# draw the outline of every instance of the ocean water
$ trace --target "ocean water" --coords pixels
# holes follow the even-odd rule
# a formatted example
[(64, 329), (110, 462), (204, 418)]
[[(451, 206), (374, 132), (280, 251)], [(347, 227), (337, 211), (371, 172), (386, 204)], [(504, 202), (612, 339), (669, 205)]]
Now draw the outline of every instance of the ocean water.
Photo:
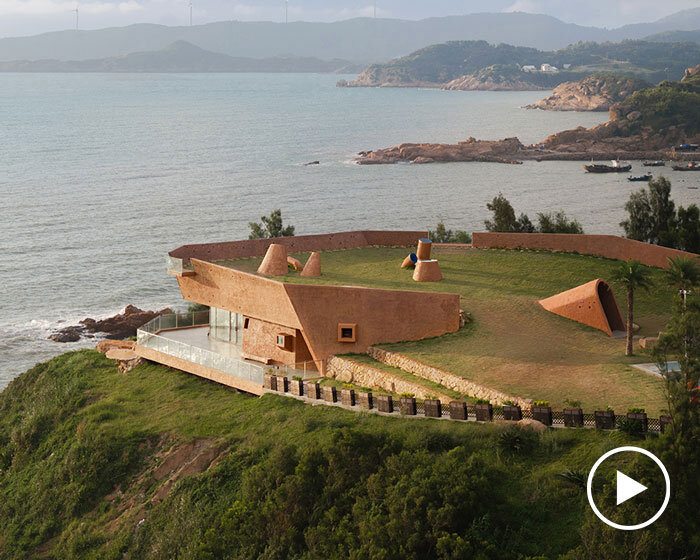
[[(61, 344), (46, 340), (52, 330), (87, 317), (103, 317), (119, 312), (127, 303), (150, 309), (183, 306), (175, 280), (165, 273), (164, 254), (182, 244), (247, 238), (247, 223), (278, 207), (301, 234), (358, 229), (428, 229), (442, 219), (450, 228), (480, 230), (487, 215), (485, 204), (501, 191), (521, 213), (563, 209), (592, 233), (618, 233), (628, 193), (639, 187), (619, 176), (584, 175), (580, 162), (529, 162), (519, 166), (484, 163), (427, 165), (359, 166), (351, 162), (356, 152), (411, 141), (455, 142), (470, 137), (496, 139), (517, 135), (523, 143), (536, 142), (557, 131), (578, 126), (590, 126), (606, 121), (606, 114), (528, 111), (520, 108), (544, 96), (547, 92), (450, 92), (414, 89), (341, 89), (333, 86), (340, 76), (234, 74), (196, 75), (0, 74), (0, 388), (35, 362), (92, 342)], [(673, 176), (675, 201), (685, 203), (698, 200), (697, 177)], [(301, 165), (319, 159), (320, 166)]]

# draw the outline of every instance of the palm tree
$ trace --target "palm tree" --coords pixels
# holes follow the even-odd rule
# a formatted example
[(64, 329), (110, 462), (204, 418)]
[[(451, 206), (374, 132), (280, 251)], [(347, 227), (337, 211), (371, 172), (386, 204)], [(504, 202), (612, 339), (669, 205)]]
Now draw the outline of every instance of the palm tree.
[(686, 297), (690, 290), (700, 284), (700, 269), (697, 264), (696, 260), (685, 257), (677, 256), (678, 257), (668, 259), (669, 263), (669, 267), (665, 273), (670, 285), (678, 290), (682, 300), (682, 311), (685, 312), (686, 304)]
[(625, 288), (627, 292), (627, 317), (626, 340), (626, 355), (629, 356), (633, 354), (633, 318), (634, 296), (635, 291), (639, 289), (648, 290), (653, 284), (650, 274), (649, 269), (643, 266), (640, 261), (634, 260), (620, 263), (619, 267), (614, 271), (611, 280)]

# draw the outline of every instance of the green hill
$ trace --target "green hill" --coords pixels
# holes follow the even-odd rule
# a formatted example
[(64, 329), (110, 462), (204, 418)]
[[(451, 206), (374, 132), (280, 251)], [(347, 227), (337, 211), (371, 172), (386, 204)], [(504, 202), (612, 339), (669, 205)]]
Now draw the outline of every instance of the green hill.
[(651, 35), (644, 38), (645, 41), (666, 42), (692, 41), (696, 43), (700, 43), (700, 30), (696, 30), (692, 31), (666, 31)]
[(687, 75), (679, 82), (664, 81), (655, 88), (638, 91), (611, 112), (614, 118), (620, 120), (634, 112), (638, 112), (639, 116), (629, 127), (631, 133), (646, 126), (651, 127), (654, 132), (666, 132), (672, 128), (684, 131), (687, 138), (700, 133), (700, 65), (693, 69), (689, 69)]
[(0, 397), (0, 559), (29, 558), (335, 558), (495, 558), (555, 557), (582, 546), (577, 528), (586, 522), (587, 504), (583, 488), (556, 476), (567, 471), (584, 472), (601, 453), (626, 441), (622, 433), (598, 433), (592, 430), (550, 430), (542, 435), (494, 425), (380, 417), (321, 406), (312, 407), (282, 396), (251, 397), (163, 366), (145, 365), (120, 375), (114, 364), (93, 350), (66, 353), (17, 377)]
[[(466, 75), (473, 75), (489, 67), (508, 70), (507, 79), (514, 79), (514, 74), (518, 74), (519, 80), (542, 86), (553, 87), (565, 81), (574, 81), (591, 74), (603, 72), (622, 73), (657, 83), (665, 79), (680, 79), (688, 66), (694, 66), (700, 58), (700, 45), (693, 42), (662, 43), (645, 41), (624, 41), (620, 43), (603, 43), (583, 42), (555, 51), (541, 51), (536, 49), (503, 44), (493, 45), (483, 41), (451, 41), (446, 43), (429, 46), (384, 64), (376, 64), (369, 67), (350, 85), (368, 86), (425, 84), (442, 85)], [(515, 67), (533, 66), (539, 69), (542, 64), (549, 64), (560, 69), (558, 73), (515, 71)]]

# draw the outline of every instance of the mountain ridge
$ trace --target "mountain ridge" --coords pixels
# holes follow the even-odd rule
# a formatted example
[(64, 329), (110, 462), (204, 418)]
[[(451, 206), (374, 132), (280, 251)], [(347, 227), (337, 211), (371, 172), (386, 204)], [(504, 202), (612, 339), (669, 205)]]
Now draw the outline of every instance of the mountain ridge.
[(189, 27), (172, 27), (147, 23), (85, 31), (56, 31), (28, 37), (11, 37), (0, 39), (0, 61), (55, 59), (65, 61), (104, 58), (137, 52), (159, 50), (178, 40), (184, 40), (209, 51), (248, 58), (268, 58), (278, 56), (310, 56), (328, 59), (338, 58), (363, 63), (377, 62), (401, 56), (431, 44), (464, 39), (484, 40), (496, 43), (503, 42), (545, 50), (557, 49), (579, 41), (615, 41), (638, 38), (651, 34), (674, 30), (700, 30), (700, 8), (684, 12), (678, 17), (645, 24), (636, 24), (610, 30), (567, 23), (551, 16), (519, 12), (505, 13), (487, 13), (412, 20), (357, 18), (332, 23), (310, 22), (292, 22), (288, 23), (224, 21)]
[(183, 40), (179, 40), (159, 50), (134, 52), (126, 55), (85, 60), (62, 61), (54, 59), (37, 60), (33, 61), (24, 60), (0, 62), (0, 72), (107, 72), (194, 73), (219, 72), (224, 73), (251, 72), (328, 73), (358, 69), (347, 60), (322, 60), (315, 57), (277, 57), (261, 58), (235, 57), (206, 50)]

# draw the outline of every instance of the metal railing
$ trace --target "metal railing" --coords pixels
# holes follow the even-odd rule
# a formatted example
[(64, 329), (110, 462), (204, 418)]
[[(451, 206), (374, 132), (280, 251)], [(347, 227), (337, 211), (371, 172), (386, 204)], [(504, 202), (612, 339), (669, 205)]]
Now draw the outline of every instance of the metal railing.
[(154, 334), (164, 330), (177, 328), (201, 326), (209, 325), (209, 310), (204, 310), (200, 311), (160, 315), (139, 328), (138, 330)]
[(263, 385), (265, 372), (268, 368), (233, 357), (223, 355), (207, 349), (169, 338), (158, 333), (169, 329), (204, 326), (209, 325), (209, 310), (196, 312), (162, 315), (157, 317), (137, 330), (137, 345), (210, 368), (219, 372), (257, 383)]

